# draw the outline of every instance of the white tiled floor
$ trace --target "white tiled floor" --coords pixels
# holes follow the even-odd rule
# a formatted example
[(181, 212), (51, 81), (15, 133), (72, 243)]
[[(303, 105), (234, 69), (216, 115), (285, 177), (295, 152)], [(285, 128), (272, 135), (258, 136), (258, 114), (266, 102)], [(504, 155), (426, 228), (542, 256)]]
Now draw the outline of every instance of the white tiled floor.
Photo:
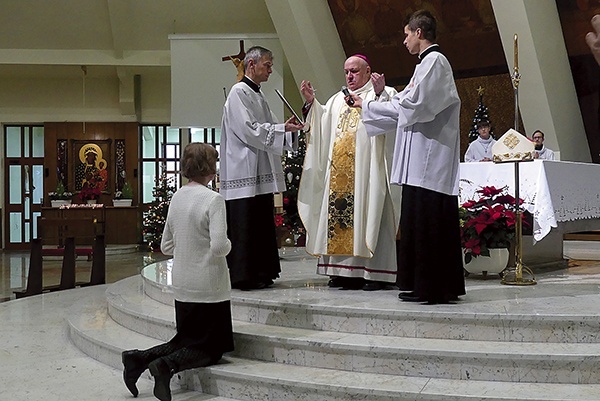
[[(26, 400), (59, 400), (63, 401), (88, 400), (129, 400), (131, 396), (122, 384), (121, 372), (104, 365), (86, 356), (72, 345), (68, 337), (65, 319), (71, 306), (94, 293), (104, 292), (106, 285), (53, 293), (0, 303), (0, 399), (17, 401)], [(600, 295), (600, 262), (588, 261), (571, 261), (568, 269), (538, 275), (539, 284), (533, 289), (523, 291), (539, 295), (539, 302), (534, 295), (526, 300), (535, 307), (544, 308), (549, 307), (542, 296), (553, 288), (561, 288), (561, 292), (552, 295), (561, 299), (555, 300), (553, 308), (559, 308), (564, 314), (576, 314), (586, 307), (582, 302), (587, 302), (594, 297), (594, 292)], [(486, 288), (498, 288), (498, 278), (469, 277), (467, 281), (469, 302), (474, 302), (478, 308), (498, 307), (497, 295), (507, 291), (487, 291)], [(109, 259), (107, 263), (107, 281), (113, 282), (138, 273), (148, 258), (147, 254), (139, 253), (126, 258)], [(2, 258), (2, 295), (8, 295), (23, 276), (24, 256), (4, 254)], [(282, 274), (281, 285), (290, 285), (290, 296), (298, 297), (298, 291), (291, 291), (292, 287), (298, 288), (298, 281), (308, 277), (314, 278), (313, 262), (305, 259), (298, 266), (292, 263)], [(384, 291), (373, 296), (373, 302), (383, 301), (393, 306), (399, 302), (394, 291)], [(220, 398), (184, 392), (174, 394), (174, 400), (219, 400)], [(139, 384), (141, 400), (153, 400), (151, 382), (142, 380)], [(586, 293), (583, 297), (574, 297), (576, 289), (586, 287)], [(246, 292), (247, 296), (268, 296), (269, 292)], [(299, 255), (288, 252), (288, 256), (294, 259)], [(343, 297), (352, 297), (352, 293), (344, 292)], [(362, 298), (366, 295), (361, 292), (357, 297)], [(598, 302), (588, 306), (597, 308)], [(516, 287), (507, 287), (519, 291)]]

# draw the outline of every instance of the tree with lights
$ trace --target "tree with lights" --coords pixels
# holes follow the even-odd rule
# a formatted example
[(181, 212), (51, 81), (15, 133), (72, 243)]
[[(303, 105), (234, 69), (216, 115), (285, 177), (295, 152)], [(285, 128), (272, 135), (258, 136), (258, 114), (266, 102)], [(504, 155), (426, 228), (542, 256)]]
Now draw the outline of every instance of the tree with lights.
[(280, 219), (276, 219), (276, 224), (287, 227), (294, 235), (303, 236), (304, 228), (298, 212), (297, 202), (298, 192), (304, 159), (306, 151), (306, 140), (304, 132), (301, 131), (298, 136), (298, 147), (297, 151), (288, 153), (283, 160), (283, 166), (287, 189), (283, 194), (283, 207), (284, 211)]
[(142, 232), (144, 240), (148, 243), (148, 249), (153, 250), (159, 248), (166, 220), (171, 199), (177, 189), (174, 183), (174, 178), (167, 178), (166, 173), (163, 172), (159, 178), (157, 184), (153, 189), (152, 193), (155, 200), (149, 205), (148, 210), (143, 213), (143, 228)]
[(476, 109), (475, 114), (472, 121), (472, 125), (468, 135), (469, 143), (477, 139), (479, 134), (478, 133), (477, 126), (480, 121), (484, 120), (489, 122), (491, 127), (491, 121), (488, 114), (488, 108), (484, 105), (483, 100), (484, 88), (480, 86), (477, 89), (479, 97), (479, 103)]

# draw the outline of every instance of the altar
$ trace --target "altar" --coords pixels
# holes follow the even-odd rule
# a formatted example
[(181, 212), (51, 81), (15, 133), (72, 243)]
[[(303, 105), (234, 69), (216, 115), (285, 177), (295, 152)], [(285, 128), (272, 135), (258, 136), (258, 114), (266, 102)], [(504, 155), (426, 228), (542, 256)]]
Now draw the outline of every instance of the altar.
[[(563, 237), (565, 233), (600, 229), (600, 164), (557, 161), (535, 160), (520, 163), (520, 197), (524, 202), (523, 207), (533, 215), (533, 236), (524, 236), (522, 257), (525, 264), (529, 266), (555, 264), (566, 264), (563, 258)], [(480, 163), (460, 163), (459, 200), (461, 204), (468, 200), (477, 198), (476, 190), (484, 186), (507, 187), (510, 194), (515, 195), (515, 182), (514, 163), (478, 162)]]

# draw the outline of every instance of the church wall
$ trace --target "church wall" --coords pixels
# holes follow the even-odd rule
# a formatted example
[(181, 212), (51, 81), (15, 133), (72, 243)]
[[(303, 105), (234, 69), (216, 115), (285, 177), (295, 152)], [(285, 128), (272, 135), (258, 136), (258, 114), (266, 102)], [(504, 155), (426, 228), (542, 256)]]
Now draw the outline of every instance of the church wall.
[[(491, 129), (493, 136), (497, 139), (503, 135), (507, 130), (514, 127), (514, 92), (509, 74), (498, 74), (478, 77), (456, 79), (456, 85), (461, 101), (460, 124), (461, 146), (461, 161), (464, 161), (464, 154), (470, 142), (468, 135), (473, 123), (473, 118), (479, 102), (479, 96), (477, 90), (480, 87), (484, 89), (483, 99), (483, 103), (488, 109), (488, 113), (491, 123)], [(519, 117), (519, 127), (523, 126), (522, 120)]]
[[(101, 196), (99, 202), (111, 206), (116, 186), (116, 140), (125, 140), (125, 166), (126, 178), (132, 186), (134, 191), (133, 206), (138, 204), (138, 142), (138, 122), (85, 122), (85, 128), (83, 122), (45, 122), (44, 127), (45, 143), (44, 182), (45, 192), (52, 191), (57, 186), (57, 140), (67, 140), (66, 156), (68, 161), (66, 170), (67, 178), (66, 186), (69, 191), (74, 192), (74, 169), (80, 162), (74, 149), (77, 145), (87, 141), (91, 143), (105, 142), (110, 150), (109, 155), (102, 155), (108, 162), (108, 188)], [(48, 203), (47, 198), (44, 203)]]

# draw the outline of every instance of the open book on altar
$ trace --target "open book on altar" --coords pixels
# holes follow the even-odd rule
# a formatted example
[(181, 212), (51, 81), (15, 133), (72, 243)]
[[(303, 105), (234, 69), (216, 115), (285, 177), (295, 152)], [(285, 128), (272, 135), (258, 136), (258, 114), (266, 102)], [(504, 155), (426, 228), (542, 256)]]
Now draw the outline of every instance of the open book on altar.
[(287, 109), (291, 112), (299, 123), (304, 124), (304, 123), (303, 119), (299, 117), (299, 116), (294, 110), (289, 103), (285, 98), (281, 92), (277, 89), (275, 89), (275, 90), (277, 94), (280, 98), (284, 104)]

